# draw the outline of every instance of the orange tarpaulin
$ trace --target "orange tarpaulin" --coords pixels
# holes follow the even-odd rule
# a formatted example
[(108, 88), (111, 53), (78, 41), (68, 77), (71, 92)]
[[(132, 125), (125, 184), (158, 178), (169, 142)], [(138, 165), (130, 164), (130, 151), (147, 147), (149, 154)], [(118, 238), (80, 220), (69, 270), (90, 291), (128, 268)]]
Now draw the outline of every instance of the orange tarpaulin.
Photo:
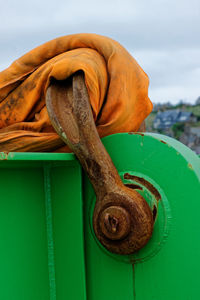
[(0, 151), (64, 151), (68, 148), (63, 147), (63, 142), (54, 130), (49, 119), (45, 103), (45, 96), (46, 90), (52, 78), (59, 80), (65, 80), (78, 70), (82, 70), (85, 74), (85, 80), (88, 91), (94, 118), (100, 137), (116, 133), (123, 132), (137, 131), (143, 121), (151, 111), (152, 104), (148, 97), (148, 77), (131, 55), (117, 42), (109, 38), (94, 34), (76, 34), (61, 37), (48, 42), (34, 49), (12, 63), (10, 67), (0, 73)]

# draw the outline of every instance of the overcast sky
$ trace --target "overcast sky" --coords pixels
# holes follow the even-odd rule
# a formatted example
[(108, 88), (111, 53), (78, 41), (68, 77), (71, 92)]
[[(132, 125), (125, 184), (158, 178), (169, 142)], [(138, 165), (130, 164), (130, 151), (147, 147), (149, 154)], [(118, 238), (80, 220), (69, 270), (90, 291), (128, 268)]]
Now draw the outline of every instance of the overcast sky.
[(200, 94), (200, 0), (102, 0), (98, 1), (92, 0), (24, 0), (0, 0), (1, 7), (0, 12), (0, 70), (6, 68), (11, 62), (38, 45), (56, 37), (68, 34), (84, 32), (90, 32), (109, 36), (120, 42), (134, 57), (148, 75), (150, 79), (149, 96), (154, 103), (170, 101), (176, 103), (181, 99), (193, 103)]

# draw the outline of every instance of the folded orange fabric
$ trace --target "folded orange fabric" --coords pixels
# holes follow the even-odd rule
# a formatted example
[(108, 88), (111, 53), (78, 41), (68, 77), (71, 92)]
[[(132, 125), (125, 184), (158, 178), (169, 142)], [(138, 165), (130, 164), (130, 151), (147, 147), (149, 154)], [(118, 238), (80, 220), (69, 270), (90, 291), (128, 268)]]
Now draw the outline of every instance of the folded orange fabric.
[(78, 70), (82, 70), (85, 74), (85, 79), (87, 87), (94, 118), (100, 138), (115, 133), (124, 132), (137, 131), (143, 121), (152, 110), (152, 104), (148, 97), (148, 77), (131, 55), (117, 42), (109, 38), (94, 34), (76, 34), (61, 37), (48, 42), (34, 49), (12, 63), (11, 66), (0, 73), (0, 151), (54, 151), (58, 152), (67, 150), (62, 141), (54, 130), (49, 119), (45, 104), (45, 93), (52, 77), (58, 80), (65, 80)]

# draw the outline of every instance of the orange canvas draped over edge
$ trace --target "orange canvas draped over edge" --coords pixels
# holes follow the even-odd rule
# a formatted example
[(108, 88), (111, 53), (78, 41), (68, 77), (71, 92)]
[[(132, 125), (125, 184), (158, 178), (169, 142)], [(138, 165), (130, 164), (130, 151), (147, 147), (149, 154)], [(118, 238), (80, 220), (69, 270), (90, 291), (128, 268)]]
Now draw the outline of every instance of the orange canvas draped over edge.
[(63, 147), (63, 143), (52, 127), (47, 112), (45, 104), (45, 96), (46, 90), (52, 78), (59, 80), (65, 80), (77, 71), (82, 70), (84, 74), (94, 118), (100, 138), (101, 137), (120, 132), (133, 132), (138, 130), (142, 122), (152, 110), (152, 104), (148, 97), (148, 77), (131, 55), (117, 42), (109, 38), (94, 34), (76, 34), (61, 37), (48, 42), (32, 50), (11, 64), (12, 65), (0, 73), (0, 151), (67, 151), (67, 147)]

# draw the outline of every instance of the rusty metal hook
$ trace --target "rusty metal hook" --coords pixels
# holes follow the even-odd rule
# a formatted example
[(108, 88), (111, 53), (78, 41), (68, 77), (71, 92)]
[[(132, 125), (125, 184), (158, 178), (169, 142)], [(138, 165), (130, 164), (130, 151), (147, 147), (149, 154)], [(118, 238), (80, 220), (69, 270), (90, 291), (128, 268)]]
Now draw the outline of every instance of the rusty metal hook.
[(103, 145), (100, 139), (94, 122), (88, 94), (84, 79), (84, 74), (81, 72), (74, 74), (71, 80), (52, 82), (47, 90), (46, 97), (46, 104), (50, 119), (55, 129), (63, 140), (77, 156), (80, 162), (87, 173), (92, 184), (97, 198), (93, 216), (93, 224), (95, 235), (104, 246), (111, 252), (121, 254), (131, 254), (143, 247), (151, 237), (153, 228), (153, 219), (151, 210), (144, 198), (137, 192), (127, 187), (123, 184), (117, 171), (111, 159)]

